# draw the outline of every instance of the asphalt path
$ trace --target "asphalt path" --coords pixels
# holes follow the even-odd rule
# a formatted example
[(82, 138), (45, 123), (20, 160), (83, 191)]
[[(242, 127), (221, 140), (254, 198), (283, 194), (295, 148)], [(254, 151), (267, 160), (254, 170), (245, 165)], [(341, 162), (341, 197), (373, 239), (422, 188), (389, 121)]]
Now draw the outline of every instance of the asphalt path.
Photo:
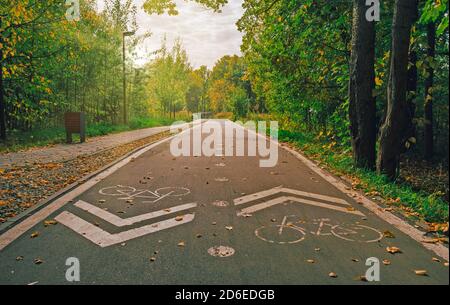
[[(4, 248), (0, 252), (0, 284), (70, 284), (66, 278), (66, 260), (72, 256), (80, 261), (80, 284), (348, 284), (363, 285), (386, 284), (449, 284), (449, 272), (444, 259), (375, 214), (331, 184), (295, 156), (284, 149), (278, 148), (278, 161), (275, 167), (260, 167), (260, 156), (225, 156), (223, 149), (239, 136), (228, 136), (215, 150), (216, 156), (172, 156), (170, 139), (124, 162), (121, 167), (93, 181), (82, 189), (68, 195), (74, 198), (64, 202), (55, 209), (25, 221), (37, 223), (20, 234), (7, 232), (0, 236)], [(365, 282), (367, 258), (376, 258), (380, 263), (380, 282)], [(253, 144), (254, 138), (245, 133), (245, 145)], [(397, 247), (400, 253), (388, 253), (387, 247)], [(192, 133), (184, 132), (179, 137), (192, 138)], [(49, 223), (45, 226), (44, 221), (55, 219), (58, 224)], [(415, 274), (419, 270), (426, 270), (426, 275)], [(224, 126), (225, 121), (209, 121)]]

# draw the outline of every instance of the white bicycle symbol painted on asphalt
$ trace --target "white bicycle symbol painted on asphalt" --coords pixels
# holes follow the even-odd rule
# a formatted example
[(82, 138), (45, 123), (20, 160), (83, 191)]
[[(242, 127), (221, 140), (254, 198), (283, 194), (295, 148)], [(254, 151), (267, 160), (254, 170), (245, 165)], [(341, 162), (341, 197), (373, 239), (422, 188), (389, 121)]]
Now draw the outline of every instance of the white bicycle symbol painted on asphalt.
[(288, 220), (298, 216), (292, 215), (283, 217), (282, 223), (277, 225), (263, 226), (255, 230), (255, 235), (262, 240), (270, 243), (285, 244), (293, 244), (298, 243), (304, 240), (308, 232), (317, 236), (333, 236), (348, 241), (370, 243), (376, 242), (382, 239), (383, 234), (377, 230), (371, 227), (359, 224), (332, 224), (330, 219), (315, 219), (310, 223), (300, 220), (293, 222), (288, 221)]
[(108, 196), (118, 197), (117, 200), (126, 200), (143, 199), (142, 203), (155, 203), (167, 197), (179, 197), (188, 195), (191, 191), (189, 189), (182, 187), (165, 187), (159, 188), (153, 191), (146, 189), (137, 189), (130, 186), (126, 186), (118, 185), (116, 186), (106, 187), (101, 189), (99, 192), (101, 195)]

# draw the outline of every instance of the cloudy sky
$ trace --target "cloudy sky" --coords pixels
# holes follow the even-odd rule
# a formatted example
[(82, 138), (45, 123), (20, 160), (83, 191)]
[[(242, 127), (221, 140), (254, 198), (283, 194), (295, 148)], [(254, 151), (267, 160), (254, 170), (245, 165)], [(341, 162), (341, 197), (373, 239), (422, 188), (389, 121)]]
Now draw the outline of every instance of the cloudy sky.
[[(235, 23), (243, 15), (242, 0), (229, 0), (229, 2), (224, 8), (222, 13), (214, 13), (193, 2), (181, 0), (175, 0), (178, 6), (179, 16), (157, 15), (149, 15), (144, 12), (142, 8), (143, 0), (133, 0), (138, 8), (138, 14), (137, 18), (139, 29), (138, 34), (148, 31), (152, 32), (152, 37), (148, 38), (140, 50), (137, 64), (141, 64), (148, 60), (146, 54), (159, 48), (164, 35), (166, 35), (169, 47), (178, 36), (181, 39), (190, 59), (191, 64), (195, 67), (202, 65), (206, 65), (211, 68), (213, 67), (215, 62), (223, 56), (236, 54), (240, 55), (240, 46), (242, 38), (241, 34), (237, 29)], [(98, 0), (99, 9), (103, 8), (103, 0)]]

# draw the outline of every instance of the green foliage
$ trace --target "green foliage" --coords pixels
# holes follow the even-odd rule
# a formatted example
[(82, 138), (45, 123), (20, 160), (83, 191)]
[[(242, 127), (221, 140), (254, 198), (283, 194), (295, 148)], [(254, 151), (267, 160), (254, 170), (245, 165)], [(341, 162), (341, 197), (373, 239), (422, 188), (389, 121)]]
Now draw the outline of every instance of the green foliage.
[[(178, 15), (178, 11), (176, 7), (176, 4), (174, 0), (145, 0), (143, 7), (145, 11), (149, 14), (156, 14), (160, 15), (166, 13), (170, 15)], [(220, 8), (228, 2), (228, 0), (190, 0), (196, 2), (217, 12), (220, 12)]]
[(438, 36), (443, 34), (448, 28), (449, 19), (448, 12), (448, 0), (427, 0), (424, 6), (420, 20), (421, 23), (425, 24), (431, 22), (438, 24), (436, 32)]
[[(106, 10), (99, 14), (96, 10), (96, 1), (90, 0), (81, 2), (82, 19), (78, 22), (67, 21), (65, 17), (66, 7), (57, 0), (42, 1), (34, 0), (19, 0), (1, 4), (0, 42), (3, 55), (0, 59), (3, 73), (4, 95), (6, 105), (7, 125), (9, 130), (28, 131), (44, 125), (61, 125), (63, 114), (68, 111), (83, 111), (87, 113), (89, 122), (116, 124), (121, 116), (122, 85), (122, 31), (129, 27), (133, 28), (137, 25), (135, 21), (136, 9), (132, 0), (128, 0), (123, 3), (119, 0), (106, 0)], [(128, 38), (128, 47), (133, 48), (141, 36), (134, 39)]]
[(433, 222), (447, 222), (449, 214), (448, 203), (443, 200), (434, 194), (426, 194), (425, 192), (414, 190), (409, 185), (397, 183), (390, 181), (385, 177), (372, 172), (354, 168), (351, 153), (351, 148), (347, 146), (340, 146), (332, 145), (335, 141), (328, 137), (318, 137), (310, 133), (293, 132), (280, 129), (279, 140), (292, 143), (308, 156), (325, 164), (331, 170), (337, 174), (342, 175), (346, 175), (358, 178), (363, 186), (363, 191), (368, 192), (377, 191), (385, 199), (398, 199), (405, 206), (412, 208), (420, 214), (426, 221)]

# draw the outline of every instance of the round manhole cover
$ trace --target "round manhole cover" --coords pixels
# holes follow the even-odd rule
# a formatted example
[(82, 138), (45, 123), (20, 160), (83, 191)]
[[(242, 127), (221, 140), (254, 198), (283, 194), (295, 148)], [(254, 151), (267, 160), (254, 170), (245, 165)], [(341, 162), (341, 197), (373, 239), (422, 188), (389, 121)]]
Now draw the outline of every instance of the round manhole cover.
[(208, 249), (208, 253), (212, 256), (219, 257), (228, 257), (234, 255), (235, 251), (233, 248), (225, 246), (216, 246)]
[(228, 207), (230, 205), (228, 201), (221, 200), (217, 200), (213, 202), (212, 205), (219, 207)]

